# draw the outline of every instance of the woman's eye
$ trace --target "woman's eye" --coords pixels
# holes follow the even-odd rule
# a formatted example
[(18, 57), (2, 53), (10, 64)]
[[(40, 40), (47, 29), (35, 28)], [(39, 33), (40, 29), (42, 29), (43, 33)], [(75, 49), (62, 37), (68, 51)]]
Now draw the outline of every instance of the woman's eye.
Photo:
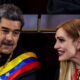
[(66, 40), (62, 39), (59, 39), (60, 42), (64, 42)]

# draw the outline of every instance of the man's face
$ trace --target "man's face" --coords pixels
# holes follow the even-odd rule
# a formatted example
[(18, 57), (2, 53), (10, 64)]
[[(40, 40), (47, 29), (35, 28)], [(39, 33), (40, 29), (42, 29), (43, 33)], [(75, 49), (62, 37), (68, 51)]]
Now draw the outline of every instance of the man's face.
[(16, 48), (19, 37), (20, 33), (21, 23), (20, 21), (15, 21), (4, 18), (2, 18), (0, 24), (0, 52), (5, 53), (3, 54), (8, 54), (12, 52), (12, 50), (13, 52), (15, 48)]

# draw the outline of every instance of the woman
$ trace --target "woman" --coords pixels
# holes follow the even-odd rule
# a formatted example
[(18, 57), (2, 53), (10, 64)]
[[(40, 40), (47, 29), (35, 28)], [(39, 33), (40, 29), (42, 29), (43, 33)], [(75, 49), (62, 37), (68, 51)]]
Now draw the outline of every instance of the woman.
[(75, 20), (70, 20), (63, 23), (59, 25), (56, 31), (56, 36), (55, 34), (56, 42), (54, 46), (54, 48), (58, 51), (59, 55), (60, 66), (59, 75), (59, 79), (57, 80), (80, 80), (80, 19), (73, 19)]

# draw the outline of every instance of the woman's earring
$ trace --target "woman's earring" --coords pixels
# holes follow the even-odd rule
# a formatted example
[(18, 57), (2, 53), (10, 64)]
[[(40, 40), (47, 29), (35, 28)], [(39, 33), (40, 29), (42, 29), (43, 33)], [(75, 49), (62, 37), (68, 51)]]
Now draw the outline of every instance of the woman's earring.
[(80, 51), (80, 48), (78, 48), (78, 51)]

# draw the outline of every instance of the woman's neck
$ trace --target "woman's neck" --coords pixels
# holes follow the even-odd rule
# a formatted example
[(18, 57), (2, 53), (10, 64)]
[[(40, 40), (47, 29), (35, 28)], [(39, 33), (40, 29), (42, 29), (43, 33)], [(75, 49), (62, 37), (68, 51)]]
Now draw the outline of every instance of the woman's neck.
[(70, 60), (79, 65), (80, 65), (80, 52), (79, 52), (75, 55), (76, 56), (70, 59)]

